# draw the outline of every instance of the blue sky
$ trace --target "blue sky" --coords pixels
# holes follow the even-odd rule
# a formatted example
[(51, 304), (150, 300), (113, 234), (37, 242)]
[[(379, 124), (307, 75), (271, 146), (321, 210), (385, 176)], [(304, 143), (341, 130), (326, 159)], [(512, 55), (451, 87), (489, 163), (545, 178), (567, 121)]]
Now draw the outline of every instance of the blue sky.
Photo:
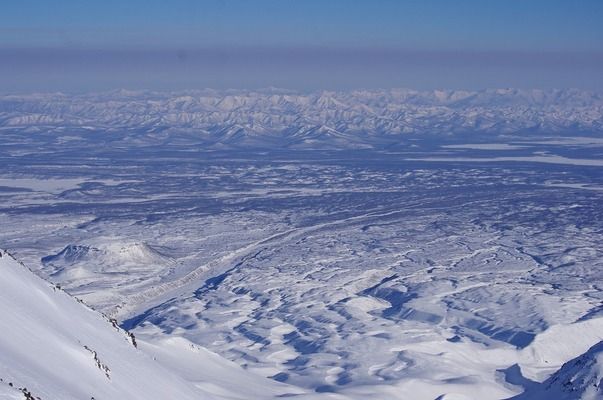
[(500, 86), (535, 87), (579, 87), (603, 90), (603, 0), (459, 0), (428, 0), (418, 1), (390, 0), (204, 0), (56, 1), (6, 0), (0, 7), (0, 91), (56, 90), (79, 91), (125, 87), (159, 89), (206, 87), (242, 87), (283, 86), (303, 90), (401, 86), (421, 88), (450, 87), (476, 88)]

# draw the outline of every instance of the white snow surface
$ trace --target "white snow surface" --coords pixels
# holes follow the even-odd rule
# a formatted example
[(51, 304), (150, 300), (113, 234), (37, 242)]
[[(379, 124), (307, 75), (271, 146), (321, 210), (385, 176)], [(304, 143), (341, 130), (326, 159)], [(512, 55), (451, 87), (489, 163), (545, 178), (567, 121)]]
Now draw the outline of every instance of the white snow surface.
[[(140, 349), (130, 346), (127, 336), (102, 317), (4, 257), (0, 296), (2, 316), (1, 377), (44, 398), (76, 398), (99, 386), (95, 399), (114, 398), (115, 393), (139, 388), (128, 380), (135, 370), (146, 376), (163, 375), (162, 385), (209, 398), (261, 399), (294, 394), (300, 399), (501, 399), (516, 396), (531, 385), (516, 385), (506, 381), (501, 371), (517, 364), (524, 379), (540, 383), (603, 339), (603, 319), (600, 310), (601, 233), (597, 226), (601, 192), (563, 187), (542, 187), (543, 177), (553, 182), (599, 185), (598, 175), (569, 175), (565, 165), (559, 174), (536, 166), (522, 170), (458, 168), (435, 172), (425, 169), (380, 170), (364, 166), (351, 170), (335, 165), (315, 165), (287, 162), (277, 165), (240, 166), (230, 162), (198, 171), (160, 170), (142, 176), (135, 168), (122, 188), (96, 185), (60, 194), (8, 191), (3, 194), (7, 205), (0, 217), (5, 229), (0, 235), (26, 263), (90, 304), (123, 320), (131, 318)], [(72, 389), (69, 374), (51, 375), (64, 369), (81, 371), (83, 376)], [(82, 346), (88, 346), (111, 371), (111, 384), (90, 353)], [(159, 187), (170, 201), (154, 203)], [(224, 201), (226, 207), (211, 212), (213, 201)], [(122, 199), (139, 192), (136, 206)], [(45, 207), (33, 214), (39, 204), (53, 204), (52, 213)], [(222, 177), (237, 178), (237, 186), (230, 186)], [(56, 390), (76, 391), (71, 395), (56, 396)], [(102, 213), (104, 203), (111, 207), (111, 215)], [(40, 334), (29, 343), (29, 331)], [(490, 188), (484, 180), (502, 185)], [(172, 203), (179, 193), (182, 205)], [(203, 205), (199, 214), (191, 204)], [(129, 168), (114, 168), (121, 175)], [(30, 213), (14, 213), (16, 207)]]
[(106, 318), (78, 302), (71, 296), (37, 277), (4, 251), (0, 260), (0, 312), (2, 316), (0, 342), (0, 378), (18, 387), (27, 389), (35, 396), (45, 399), (166, 399), (170, 398), (199, 399), (203, 393), (189, 383), (163, 368), (148, 356), (135, 348), (124, 331), (114, 328)]
[(530, 386), (526, 392), (521, 395), (516, 397), (516, 400), (546, 400), (550, 399), (561, 400), (598, 400), (603, 399), (603, 342), (599, 342), (582, 355), (571, 360), (564, 364), (562, 368), (541, 384)]
[[(285, 385), (247, 374), (237, 366), (206, 350), (195, 347), (182, 340), (166, 340), (167, 345), (162, 348), (141, 342), (137, 345), (153, 350), (154, 357), (134, 346), (132, 340), (125, 331), (115, 327), (106, 317), (90, 309), (70, 295), (38, 277), (3, 250), (0, 254), (0, 372), (0, 399), (22, 399), (24, 390), (41, 399), (107, 399), (242, 399), (249, 395), (258, 398), (280, 395), (289, 392)], [(186, 380), (187, 376), (179, 376), (161, 365), (154, 358), (163, 358), (158, 354), (179, 355), (178, 368), (196, 371), (194, 383)], [(228, 388), (234, 382), (256, 382), (253, 386)]]
[[(532, 90), (438, 91), (386, 90), (300, 94), (281, 90), (237, 91), (201, 91), (181, 93), (119, 92), (76, 95), (48, 94), (0, 97), (0, 225), (0, 243), (36, 273), (62, 289), (39, 279), (6, 255), (0, 262), (0, 399), (23, 398), (28, 391), (42, 399), (218, 398), (235, 400), (280, 398), (376, 400), (493, 399), (600, 399), (600, 344), (603, 340), (603, 253), (602, 96), (577, 90)], [(66, 294), (63, 289), (136, 334), (138, 349), (129, 343), (130, 337), (103, 316)]]
[[(368, 397), (381, 399), (503, 399), (521, 392), (490, 372), (519, 362), (523, 375), (535, 379), (544, 379), (569, 359), (579, 357), (564, 366), (543, 384), (531, 386), (522, 398), (590, 399), (600, 399), (601, 361), (601, 344), (588, 349), (594, 341), (603, 340), (603, 318), (552, 327), (536, 337), (530, 345), (521, 350), (503, 346), (488, 348), (472, 342), (451, 343), (436, 335), (424, 336), (422, 341), (392, 347), (392, 352), (402, 351), (406, 354), (420, 354), (422, 360), (415, 370), (393, 385), (360, 385), (342, 390), (338, 393), (309, 393), (301, 389), (271, 381), (241, 369), (236, 365), (178, 335), (166, 335), (152, 324), (138, 330), (141, 336), (150, 340), (139, 340), (136, 348), (126, 332), (114, 326), (108, 318), (90, 309), (73, 297), (38, 277), (4, 250), (0, 258), (0, 312), (2, 316), (0, 330), (0, 399), (16, 399), (27, 392), (42, 399), (201, 399), (264, 399), (291, 396), (302, 399), (360, 399)], [(365, 313), (382, 305), (361, 303), (359, 298), (353, 305)], [(284, 327), (274, 334), (284, 334), (289, 330)], [(374, 366), (383, 373), (387, 366)], [(537, 397), (525, 397), (532, 393), (541, 393)], [(333, 368), (334, 377), (342, 371)], [(578, 389), (585, 397), (576, 397)]]

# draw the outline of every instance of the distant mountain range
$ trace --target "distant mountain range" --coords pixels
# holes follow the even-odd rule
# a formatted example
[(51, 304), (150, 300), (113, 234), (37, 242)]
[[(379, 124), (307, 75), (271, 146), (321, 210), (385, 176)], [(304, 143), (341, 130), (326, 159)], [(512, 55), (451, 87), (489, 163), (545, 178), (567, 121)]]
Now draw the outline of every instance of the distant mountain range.
[(382, 148), (399, 143), (414, 135), (474, 135), (585, 134), (603, 133), (603, 98), (601, 94), (573, 89), (559, 90), (531, 90), (505, 89), (474, 91), (447, 90), (437, 91), (419, 91), (404, 89), (337, 92), (296, 93), (277, 89), (255, 91), (219, 91), (209, 90), (167, 93), (124, 90), (92, 94), (68, 95), (59, 93), (22, 95), (7, 95), (0, 97), (0, 129), (16, 132), (52, 132), (82, 134), (92, 131), (143, 133), (165, 142), (201, 143), (211, 148), (247, 147), (316, 148)]

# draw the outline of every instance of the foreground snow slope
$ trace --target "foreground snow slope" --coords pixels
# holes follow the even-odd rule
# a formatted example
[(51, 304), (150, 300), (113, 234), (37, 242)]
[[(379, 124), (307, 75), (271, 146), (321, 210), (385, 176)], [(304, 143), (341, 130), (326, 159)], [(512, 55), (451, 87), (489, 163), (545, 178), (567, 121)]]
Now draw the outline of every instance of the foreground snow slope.
[(518, 400), (545, 400), (549, 399), (564, 400), (590, 400), (603, 399), (603, 342), (599, 342), (585, 353), (580, 356), (565, 363), (562, 368), (545, 381), (539, 384), (529, 387), (527, 391), (521, 395), (513, 399)]
[[(141, 344), (138, 350), (126, 332), (113, 326), (105, 317), (78, 302), (72, 297), (36, 276), (6, 252), (0, 252), (0, 312), (2, 316), (0, 323), (0, 399), (28, 398), (28, 394), (41, 399), (257, 399), (296, 396), (300, 399), (358, 399), (373, 396), (377, 398), (407, 398), (412, 392), (416, 398), (436, 399), (443, 393), (461, 398), (505, 398), (503, 389), (484, 377), (479, 378), (480, 385), (468, 381), (450, 382), (444, 387), (433, 377), (427, 381), (418, 375), (394, 385), (358, 386), (338, 393), (308, 393), (293, 387), (261, 379), (242, 370), (220, 357), (178, 336)], [(543, 384), (528, 384), (528, 391), (520, 398), (601, 399), (601, 342), (581, 356), (567, 363)], [(528, 364), (533, 368), (549, 357), (537, 349), (560, 348), (545, 337), (563, 341), (567, 353), (577, 353), (582, 345), (569, 346), (566, 336), (574, 336), (573, 327), (583, 334), (592, 333), (585, 343), (599, 336), (600, 319), (595, 319), (559, 328), (549, 335), (545, 332), (518, 354), (508, 349), (489, 350), (497, 363), (506, 364), (519, 359), (523, 370)], [(445, 345), (452, 346), (451, 342), (440, 342), (435, 348), (429, 349), (429, 344), (417, 345), (414, 350), (438, 353), (440, 363), (447, 360)], [(489, 365), (489, 352), (482, 350), (472, 356), (466, 352), (460, 353), (485, 365)], [(154, 336), (149, 325), (143, 336)], [(473, 345), (465, 344), (466, 350), (476, 350)], [(464, 363), (457, 360), (453, 362), (457, 367)]]
[(141, 351), (136, 349), (125, 331), (115, 328), (103, 316), (79, 303), (72, 297), (39, 278), (5, 252), (0, 252), (0, 333), (0, 377), (2, 381), (0, 393), (4, 398), (15, 393), (14, 388), (25, 388), (35, 397), (46, 399), (206, 399), (212, 397), (162, 367)]

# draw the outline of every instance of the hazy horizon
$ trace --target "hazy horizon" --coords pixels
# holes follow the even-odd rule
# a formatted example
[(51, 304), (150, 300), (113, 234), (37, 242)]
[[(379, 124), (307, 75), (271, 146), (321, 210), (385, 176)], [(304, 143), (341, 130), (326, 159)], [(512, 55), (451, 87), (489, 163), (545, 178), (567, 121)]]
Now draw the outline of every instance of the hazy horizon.
[(472, 0), (449, 2), (435, 0), (420, 2), (382, 1), (377, 4), (371, 2), (263, 0), (253, 2), (237, 1), (174, 1), (169, 4), (153, 1), (106, 2), (95, 4), (65, 0), (49, 3), (34, 0), (5, 5), (0, 19), (0, 93), (22, 93), (36, 91), (59, 91), (74, 92), (125, 89), (172, 90), (211, 88), (257, 89), (272, 86), (304, 91), (404, 87), (416, 89), (477, 89), (507, 87), (526, 88), (575, 88), (601, 91), (603, 85), (603, 3), (593, 0), (570, 4), (562, 1), (498, 1), (485, 3)]

